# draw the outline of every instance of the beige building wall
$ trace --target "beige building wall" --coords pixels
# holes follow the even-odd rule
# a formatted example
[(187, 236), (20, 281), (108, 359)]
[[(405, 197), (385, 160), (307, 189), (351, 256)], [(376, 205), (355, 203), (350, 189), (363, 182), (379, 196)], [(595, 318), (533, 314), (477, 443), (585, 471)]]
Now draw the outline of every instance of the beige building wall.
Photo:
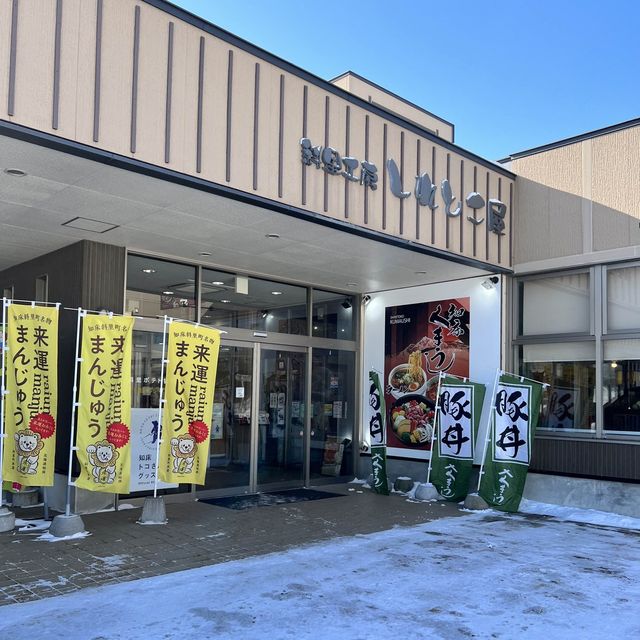
[(330, 81), (331, 83), (371, 103), (382, 107), (434, 133), (440, 137), (450, 142), (454, 142), (454, 126), (445, 120), (415, 105), (361, 77), (352, 72), (347, 72)]
[[(178, 8), (152, 0), (0, 0), (0, 119), (231, 188), (375, 232), (501, 267), (511, 266), (511, 229), (515, 200), (514, 177), (509, 171), (452, 145), (453, 126), (371, 85), (362, 86), (351, 77), (347, 91), (322, 81), (211, 26), (190, 24)], [(377, 190), (301, 162), (300, 138), (362, 161), (367, 160), (377, 167)], [(419, 205), (413, 192), (416, 176), (425, 172), (438, 187), (435, 210)], [(489, 230), (489, 198), (506, 203), (505, 229), (501, 235)], [(392, 157), (402, 173), (403, 189), (411, 194), (403, 201), (392, 194), (385, 164)], [(462, 202), (460, 216), (447, 217), (440, 187), (443, 179), (448, 177), (455, 199), (452, 211)], [(471, 191), (479, 191), (487, 205), (476, 213), (477, 226), (468, 219), (474, 215), (463, 199)]]
[[(516, 207), (518, 214), (515, 223), (514, 265), (518, 266), (543, 261), (574, 256), (577, 264), (588, 254), (594, 262), (599, 252), (640, 248), (640, 125), (636, 122), (622, 128), (604, 131), (569, 144), (514, 158), (508, 165), (518, 176)], [(621, 251), (625, 255), (632, 253)]]

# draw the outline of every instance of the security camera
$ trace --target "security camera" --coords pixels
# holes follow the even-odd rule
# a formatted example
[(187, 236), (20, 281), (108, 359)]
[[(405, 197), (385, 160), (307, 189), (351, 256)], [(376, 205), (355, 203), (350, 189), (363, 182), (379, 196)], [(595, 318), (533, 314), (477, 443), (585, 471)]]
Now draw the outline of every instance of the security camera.
[(369, 294), (365, 294), (362, 298), (362, 303), (366, 305), (371, 300), (371, 296)]

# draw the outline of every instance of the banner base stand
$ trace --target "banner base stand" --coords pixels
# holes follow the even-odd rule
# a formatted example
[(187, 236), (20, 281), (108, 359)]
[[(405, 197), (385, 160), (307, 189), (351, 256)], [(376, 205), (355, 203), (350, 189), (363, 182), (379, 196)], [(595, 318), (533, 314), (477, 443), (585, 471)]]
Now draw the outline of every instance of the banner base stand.
[(11, 531), (15, 528), (15, 514), (5, 507), (0, 507), (0, 533)]
[(471, 510), (485, 510), (490, 508), (487, 502), (481, 497), (477, 494), (468, 494), (464, 502), (464, 508)]
[(140, 518), (136, 523), (143, 525), (163, 525), (168, 522), (166, 514), (164, 499), (161, 495), (157, 497), (146, 497), (144, 500), (142, 513)]
[(85, 531), (85, 526), (81, 516), (75, 514), (67, 515), (62, 514), (54, 517), (48, 532), (54, 537), (61, 538), (71, 536)]
[(441, 499), (439, 494), (434, 485), (430, 483), (426, 483), (422, 484), (419, 484), (416, 490), (415, 495), (415, 499), (424, 501), (428, 501), (437, 500)]

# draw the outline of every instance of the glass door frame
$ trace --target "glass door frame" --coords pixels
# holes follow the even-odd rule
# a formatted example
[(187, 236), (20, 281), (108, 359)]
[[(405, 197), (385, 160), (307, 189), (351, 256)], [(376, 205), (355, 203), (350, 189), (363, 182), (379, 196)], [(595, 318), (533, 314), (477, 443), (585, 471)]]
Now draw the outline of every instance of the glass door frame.
[[(256, 342), (255, 346), (254, 359), (254, 397), (252, 401), (252, 413), (255, 409), (255, 415), (252, 419), (252, 427), (255, 426), (251, 468), (253, 474), (251, 488), (253, 493), (283, 489), (305, 487), (309, 487), (310, 471), (309, 466), (310, 458), (311, 394), (311, 348), (268, 342)], [(280, 350), (290, 353), (305, 353), (304, 416), (302, 443), (302, 462), (303, 468), (301, 480), (290, 480), (278, 482), (259, 484), (258, 476), (259, 424), (260, 381), (262, 373), (260, 365), (262, 350), (276, 351)]]

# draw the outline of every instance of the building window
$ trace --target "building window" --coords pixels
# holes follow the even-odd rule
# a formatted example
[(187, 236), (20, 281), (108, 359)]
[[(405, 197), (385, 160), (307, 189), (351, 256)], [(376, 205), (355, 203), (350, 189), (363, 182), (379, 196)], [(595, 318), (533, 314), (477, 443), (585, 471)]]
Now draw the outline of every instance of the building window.
[(15, 287), (11, 286), (3, 289), (3, 297), (9, 299), (13, 299), (14, 297), (14, 288)]
[(196, 267), (141, 256), (128, 255), (127, 265), (126, 314), (148, 317), (170, 316), (175, 318), (187, 320), (196, 320), (197, 298)]
[(607, 332), (618, 331), (640, 331), (640, 266), (621, 268), (607, 268), (607, 312), (606, 321)]
[(236, 328), (288, 334), (308, 335), (307, 288), (251, 277), (247, 278), (224, 272), (203, 268), (201, 286), (201, 323)]
[(312, 293), (313, 298), (312, 335), (315, 337), (335, 339), (355, 340), (355, 333), (354, 329), (358, 297), (314, 289)]
[(539, 425), (541, 430), (552, 431), (556, 434), (586, 434), (600, 438), (630, 438), (640, 436), (640, 264), (627, 264), (620, 266), (597, 265), (590, 269), (544, 277), (524, 277), (517, 281), (516, 325), (518, 333), (514, 340), (518, 373), (550, 385), (544, 396)]
[(566, 433), (596, 431), (596, 414), (595, 393), (596, 379), (595, 356), (595, 342), (567, 342), (565, 343), (529, 344), (519, 346), (519, 368), (520, 374), (549, 385), (544, 395), (538, 428)]
[(38, 302), (48, 302), (48, 275), (44, 274), (35, 278), (35, 300)]
[(589, 273), (582, 272), (551, 277), (537, 278), (520, 282), (519, 310), (519, 335), (531, 335), (588, 333), (590, 329), (590, 284)]

